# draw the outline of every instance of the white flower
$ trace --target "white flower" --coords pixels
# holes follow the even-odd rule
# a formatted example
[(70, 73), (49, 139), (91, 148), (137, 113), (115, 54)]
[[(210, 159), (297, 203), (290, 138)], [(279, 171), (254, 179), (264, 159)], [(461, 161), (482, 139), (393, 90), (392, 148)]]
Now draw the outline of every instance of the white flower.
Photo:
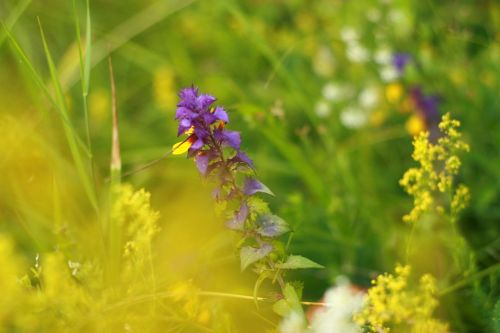
[(358, 98), (359, 104), (364, 108), (368, 109), (372, 109), (377, 105), (379, 98), (379, 93), (377, 88), (375, 87), (368, 87), (361, 91)]
[(359, 36), (357, 32), (354, 28), (350, 27), (343, 27), (340, 32), (340, 36), (343, 41), (347, 43), (358, 40), (359, 38)]
[(356, 63), (360, 63), (368, 61), (369, 57), (369, 53), (368, 50), (359, 43), (356, 41), (352, 41), (354, 42), (350, 42), (347, 46), (346, 55), (349, 60)]
[(307, 333), (306, 324), (304, 316), (302, 314), (295, 312), (297, 311), (293, 311), (287, 315), (281, 323), (279, 328), (279, 332), (282, 333)]
[(354, 95), (354, 91), (352, 87), (348, 85), (344, 84), (340, 84), (335, 82), (329, 82), (323, 87), (322, 92), (323, 98), (328, 101), (333, 103), (342, 101), (350, 98)]
[(327, 101), (321, 100), (317, 102), (315, 106), (315, 112), (317, 116), (321, 118), (325, 118), (330, 115), (331, 111), (331, 108)]
[(382, 47), (375, 52), (374, 57), (375, 62), (380, 65), (386, 65), (391, 64), (392, 60), (392, 56), (393, 52), (388, 48), (386, 47)]
[(384, 82), (391, 82), (395, 80), (400, 76), (398, 72), (394, 66), (390, 65), (386, 65), (382, 67), (379, 72), (380, 76)]
[(368, 115), (366, 111), (357, 107), (351, 106), (345, 109), (341, 112), (340, 117), (341, 122), (344, 126), (348, 128), (355, 129), (363, 127), (367, 123), (368, 119)]
[(325, 85), (322, 90), (322, 94), (325, 99), (329, 101), (335, 102), (341, 100), (343, 96), (343, 89), (340, 85), (336, 83), (330, 82)]
[(320, 309), (315, 312), (311, 322), (311, 328), (314, 333), (362, 333), (361, 329), (352, 319), (354, 314), (361, 310), (365, 298), (363, 292), (354, 290), (347, 280), (338, 281), (337, 286), (329, 289), (325, 294), (324, 301), (328, 305)]

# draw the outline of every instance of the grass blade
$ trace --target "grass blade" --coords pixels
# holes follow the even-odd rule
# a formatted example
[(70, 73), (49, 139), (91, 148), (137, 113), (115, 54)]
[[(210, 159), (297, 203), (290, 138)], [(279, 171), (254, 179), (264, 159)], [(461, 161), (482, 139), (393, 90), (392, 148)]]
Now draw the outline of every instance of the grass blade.
[[(11, 44), (13, 48), (14, 53), (19, 57), (21, 63), (27, 70), (29, 74), (36, 84), (42, 91), (45, 96), (53, 106), (60, 117), (64, 125), (72, 128), (72, 125), (64, 111), (61, 108), (47, 88), (46, 84), (44, 82), (38, 74), (31, 62), (28, 58), (23, 50), (12, 35), (5, 25), (2, 25), (7, 38)], [(71, 130), (75, 133), (75, 137), (78, 144), (88, 156), (90, 156), (90, 152), (80, 137), (76, 135), (76, 133), (73, 129)]]
[(73, 0), (73, 5), (75, 21), (76, 38), (77, 40), (79, 56), (82, 97), (84, 117), (85, 121), (86, 135), (87, 146), (91, 154), (89, 158), (91, 174), (94, 184), (96, 183), (92, 151), (92, 147), (90, 133), (90, 124), (87, 98), (89, 89), (90, 73), (91, 45), (92, 47), (91, 38), (91, 26), (89, 0), (86, 1), (86, 15), (85, 48), (82, 50), (80, 27), (80, 23), (75, 0)]
[[(21, 0), (16, 7), (10, 14), (5, 21), (5, 25), (7, 29), (11, 30), (17, 21), (26, 9), (31, 2), (31, 0)], [(7, 36), (6, 30), (4, 29), (5, 30), (0, 33), (0, 47), (2, 46)]]
[[(179, 11), (195, 2), (197, 0), (188, 0), (180, 2), (159, 0), (157, 1), (131, 17), (119, 25), (105, 36), (93, 44), (92, 52), (92, 56), (89, 60), (88, 68), (91, 68), (107, 57), (110, 54), (133, 38), (174, 13)], [(66, 89), (72, 86), (78, 81), (75, 63), (75, 69), (61, 85)]]
[[(69, 126), (67, 122), (63, 122), (63, 127), (74, 162), (81, 181), (83, 185), (88, 198), (95, 211), (98, 212), (98, 208), (95, 189), (86, 169), (83, 158), (78, 148), (77, 144), (76, 133), (73, 128)], [(56, 67), (53, 61), (44, 33), (40, 20), (38, 19), (39, 27), (47, 62), (49, 67), (50, 74), (56, 97), (56, 102), (60, 109), (65, 119), (68, 119), (68, 112), (63, 91), (58, 78)]]
[(113, 69), (112, 64), (111, 57), (108, 58), (108, 63), (110, 79), (111, 86), (112, 104), (112, 152), (110, 170), (111, 182), (111, 186), (115, 187), (120, 184), (121, 178), (121, 166), (120, 143), (119, 137), (118, 118), (116, 98), (116, 90)]

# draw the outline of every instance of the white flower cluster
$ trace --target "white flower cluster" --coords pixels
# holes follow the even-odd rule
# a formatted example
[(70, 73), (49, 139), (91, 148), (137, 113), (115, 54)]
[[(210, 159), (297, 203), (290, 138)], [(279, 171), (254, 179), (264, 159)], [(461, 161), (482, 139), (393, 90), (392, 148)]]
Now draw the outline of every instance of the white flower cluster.
[(361, 328), (353, 320), (353, 315), (362, 309), (365, 298), (365, 293), (353, 287), (346, 278), (342, 277), (337, 279), (337, 285), (327, 290), (323, 298), (324, 306), (313, 311), (309, 327), (304, 316), (296, 312), (291, 312), (283, 321), (280, 326), (280, 333), (362, 333)]

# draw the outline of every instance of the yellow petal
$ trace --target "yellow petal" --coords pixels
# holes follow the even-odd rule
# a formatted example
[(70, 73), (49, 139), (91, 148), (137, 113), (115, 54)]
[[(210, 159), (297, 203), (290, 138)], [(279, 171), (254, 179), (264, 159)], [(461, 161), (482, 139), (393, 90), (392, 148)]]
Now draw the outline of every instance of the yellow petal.
[(179, 155), (184, 153), (188, 151), (188, 150), (192, 144), (193, 143), (188, 140), (184, 141), (182, 141), (177, 143), (172, 146), (172, 154), (175, 155)]
[(190, 134), (194, 133), (194, 126), (192, 126), (183, 134), (192, 135)]
[(422, 131), (426, 130), (426, 126), (424, 120), (420, 117), (416, 115), (412, 115), (407, 121), (405, 126), (408, 133), (414, 136), (418, 135)]
[(398, 83), (392, 83), (386, 87), (386, 97), (389, 103), (395, 103), (399, 101), (402, 96), (404, 91), (402, 85)]

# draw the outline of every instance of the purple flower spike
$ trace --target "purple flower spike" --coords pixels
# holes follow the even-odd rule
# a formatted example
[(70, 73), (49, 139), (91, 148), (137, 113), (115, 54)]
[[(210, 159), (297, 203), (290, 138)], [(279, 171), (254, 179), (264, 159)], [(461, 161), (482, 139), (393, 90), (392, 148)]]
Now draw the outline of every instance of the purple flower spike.
[(207, 109), (210, 105), (216, 101), (216, 98), (210, 95), (206, 94), (201, 94), (201, 95), (197, 97), (196, 102), (197, 109), (202, 110)]
[(178, 106), (182, 106), (191, 107), (195, 104), (198, 93), (198, 89), (193, 86), (191, 87), (182, 89), (179, 94), (179, 96), (181, 100), (178, 105)]
[(222, 140), (223, 144), (224, 144), (233, 148), (236, 150), (240, 150), (241, 140), (240, 133), (235, 131), (224, 131), (222, 134), (223, 139)]
[(191, 145), (190, 150), (195, 151), (196, 151), (202, 148), (204, 144), (203, 140), (199, 138)]
[(229, 229), (236, 230), (240, 231), (244, 229), (244, 224), (249, 214), (249, 208), (247, 204), (243, 203), (240, 208), (238, 212), (234, 217), (234, 218), (227, 222), (226, 221), (226, 225)]
[(252, 195), (258, 192), (261, 192), (269, 194), (274, 196), (274, 193), (265, 185), (256, 179), (255, 178), (248, 177), (245, 181), (243, 192), (247, 195)]
[(246, 165), (252, 169), (256, 170), (255, 169), (252, 160), (244, 153), (240, 151), (231, 159), (232, 164), (233, 163), (238, 163)]
[(178, 132), (177, 136), (179, 136), (185, 133), (191, 128), (191, 122), (189, 119), (185, 118), (179, 122)]
[(209, 156), (210, 155), (201, 153), (202, 154), (198, 154), (195, 158), (196, 165), (200, 173), (204, 176), (206, 175), (209, 162)]
[(186, 118), (190, 119), (194, 117), (196, 115), (190, 109), (183, 107), (178, 107), (176, 111), (176, 114), (175, 119), (180, 120), (178, 119)]
[(406, 66), (410, 61), (411, 59), (411, 55), (407, 53), (395, 53), (393, 56), (392, 61), (393, 65), (399, 73), (399, 75), (403, 73)]
[(215, 109), (214, 114), (213, 114), (217, 119), (222, 121), (226, 123), (227, 123), (229, 122), (229, 118), (226, 112), (222, 107), (218, 106)]

